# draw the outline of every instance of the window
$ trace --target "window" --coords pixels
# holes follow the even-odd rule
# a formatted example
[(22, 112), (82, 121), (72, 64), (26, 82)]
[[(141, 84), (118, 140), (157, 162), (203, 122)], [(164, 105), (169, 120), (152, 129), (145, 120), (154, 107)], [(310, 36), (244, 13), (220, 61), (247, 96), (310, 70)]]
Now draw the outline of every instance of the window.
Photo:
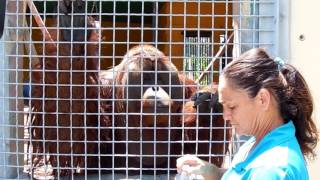
[[(204, 73), (205, 70), (212, 59), (212, 43), (211, 32), (205, 31), (187, 31), (185, 35), (184, 52), (184, 59), (185, 57), (184, 66), (184, 70), (189, 78), (196, 80), (197, 80), (202, 73)], [(202, 85), (207, 85), (211, 83), (209, 82), (213, 82), (213, 72), (214, 71), (210, 70), (209, 71), (199, 83)]]

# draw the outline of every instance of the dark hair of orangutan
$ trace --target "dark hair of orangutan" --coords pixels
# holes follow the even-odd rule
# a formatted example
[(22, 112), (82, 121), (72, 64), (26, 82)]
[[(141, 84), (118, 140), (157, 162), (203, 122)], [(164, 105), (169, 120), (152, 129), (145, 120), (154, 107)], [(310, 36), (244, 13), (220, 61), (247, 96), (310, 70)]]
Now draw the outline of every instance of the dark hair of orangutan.
[(270, 58), (264, 49), (256, 48), (243, 53), (241, 56), (230, 63), (223, 70), (222, 75), (230, 82), (232, 86), (246, 90), (251, 98), (255, 97), (261, 88), (267, 89), (272, 93), (276, 100), (282, 117), (284, 118), (285, 122), (292, 120), (296, 129), (296, 137), (303, 153), (306, 158), (314, 158), (315, 156), (314, 148), (316, 147), (318, 139), (317, 129), (315, 124), (311, 117), (313, 110), (313, 103), (310, 91), (306, 82), (302, 75), (293, 66), (286, 63), (279, 66), (279, 63)]

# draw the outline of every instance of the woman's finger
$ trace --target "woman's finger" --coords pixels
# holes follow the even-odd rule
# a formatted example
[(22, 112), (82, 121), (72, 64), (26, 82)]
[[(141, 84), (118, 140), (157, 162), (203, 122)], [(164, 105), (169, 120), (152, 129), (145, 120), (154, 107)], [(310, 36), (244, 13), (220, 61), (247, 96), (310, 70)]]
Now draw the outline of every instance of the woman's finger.
[(186, 156), (183, 156), (177, 159), (176, 164), (177, 170), (179, 174), (181, 172), (181, 168), (185, 165), (193, 166), (197, 166), (199, 164), (198, 160), (199, 162), (199, 159), (193, 156), (189, 155), (184, 155)]

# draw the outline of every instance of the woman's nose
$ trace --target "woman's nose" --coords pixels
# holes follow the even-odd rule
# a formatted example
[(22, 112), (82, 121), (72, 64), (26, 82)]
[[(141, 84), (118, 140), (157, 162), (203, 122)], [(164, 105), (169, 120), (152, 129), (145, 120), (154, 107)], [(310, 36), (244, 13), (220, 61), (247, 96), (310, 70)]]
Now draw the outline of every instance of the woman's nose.
[(223, 116), (224, 120), (231, 120), (231, 115), (230, 111), (224, 109), (223, 112)]

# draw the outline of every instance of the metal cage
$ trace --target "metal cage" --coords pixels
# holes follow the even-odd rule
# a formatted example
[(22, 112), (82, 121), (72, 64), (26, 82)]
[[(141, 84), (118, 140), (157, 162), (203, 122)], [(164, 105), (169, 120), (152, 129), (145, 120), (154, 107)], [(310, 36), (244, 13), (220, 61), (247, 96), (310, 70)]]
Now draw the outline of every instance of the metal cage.
[[(0, 42), (0, 85), (0, 121), (0, 179), (172, 179), (176, 178), (175, 160), (184, 154), (195, 154), (221, 167), (228, 167), (237, 148), (245, 139), (235, 135), (229, 125), (221, 116), (222, 109), (217, 101), (217, 87), (220, 72), (229, 61), (251, 47), (264, 47), (272, 55), (277, 53), (278, 25), (278, 0), (139, 0), (119, 1), (47, 0), (7, 0), (6, 6), (4, 32)], [(193, 103), (202, 98), (200, 105)]]

